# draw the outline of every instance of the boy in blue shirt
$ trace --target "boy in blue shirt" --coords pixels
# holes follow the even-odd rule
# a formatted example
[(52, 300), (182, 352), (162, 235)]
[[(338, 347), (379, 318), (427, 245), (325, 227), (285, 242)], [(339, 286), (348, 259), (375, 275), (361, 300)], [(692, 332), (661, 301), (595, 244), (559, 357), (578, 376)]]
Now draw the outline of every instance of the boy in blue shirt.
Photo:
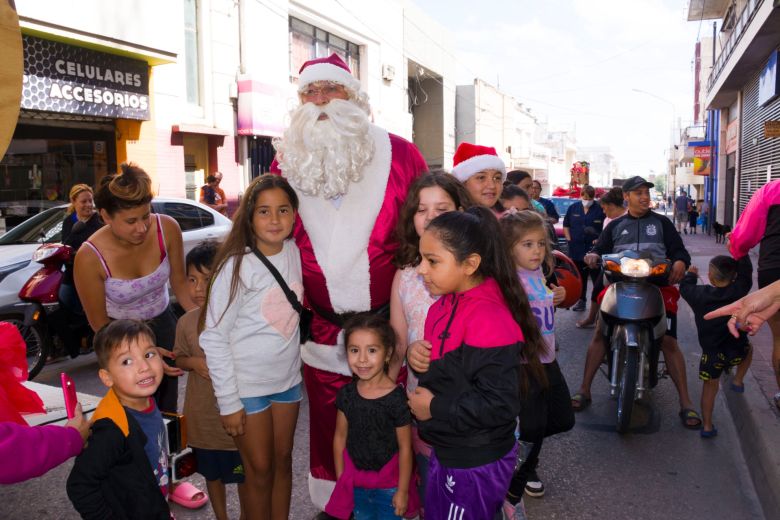
[(110, 389), (99, 404), (93, 417), (92, 432), (83, 453), (77, 457), (67, 482), (67, 493), (75, 508), (83, 518), (152, 519), (169, 520), (171, 516), (167, 501), (168, 487), (168, 447), (162, 416), (152, 397), (163, 378), (163, 362), (157, 350), (154, 334), (143, 322), (132, 320), (115, 320), (104, 326), (95, 336), (93, 344), (99, 365), (99, 378)]

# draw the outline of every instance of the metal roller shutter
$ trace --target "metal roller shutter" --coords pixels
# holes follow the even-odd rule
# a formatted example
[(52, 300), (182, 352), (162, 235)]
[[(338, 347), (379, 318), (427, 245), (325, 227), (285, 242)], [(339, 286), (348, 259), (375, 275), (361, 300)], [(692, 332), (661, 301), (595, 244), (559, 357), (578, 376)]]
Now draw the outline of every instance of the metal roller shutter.
[[(740, 150), (740, 162), (739, 189), (737, 202), (738, 214), (741, 214), (754, 192), (768, 181), (780, 178), (780, 138), (765, 139), (763, 133), (765, 120), (780, 120), (780, 96), (765, 107), (758, 107), (758, 95), (760, 70), (756, 75), (751, 79), (744, 90)], [(771, 179), (767, 179), (767, 170), (771, 164)]]

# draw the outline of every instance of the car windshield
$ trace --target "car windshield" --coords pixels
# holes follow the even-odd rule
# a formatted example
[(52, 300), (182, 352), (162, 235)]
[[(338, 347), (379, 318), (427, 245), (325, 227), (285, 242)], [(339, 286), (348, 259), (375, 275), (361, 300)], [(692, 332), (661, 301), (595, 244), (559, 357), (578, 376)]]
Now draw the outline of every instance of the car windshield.
[(565, 215), (569, 207), (580, 199), (575, 198), (561, 197), (555, 197), (551, 199), (555, 206), (556, 210), (561, 217)]
[(28, 219), (1, 236), (0, 237), (0, 245), (46, 243), (59, 241), (61, 237), (62, 222), (65, 215), (65, 206), (62, 207), (50, 208)]

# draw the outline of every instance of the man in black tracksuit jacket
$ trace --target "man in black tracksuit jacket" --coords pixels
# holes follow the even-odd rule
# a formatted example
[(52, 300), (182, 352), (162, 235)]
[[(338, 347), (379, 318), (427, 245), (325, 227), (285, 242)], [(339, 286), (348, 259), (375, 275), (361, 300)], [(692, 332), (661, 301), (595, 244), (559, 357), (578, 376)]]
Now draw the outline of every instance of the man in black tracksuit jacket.
[[(624, 197), (628, 204), (627, 214), (610, 222), (600, 235), (592, 250), (585, 257), (585, 262), (594, 268), (602, 254), (612, 254), (627, 250), (647, 252), (656, 257), (667, 258), (673, 263), (668, 280), (669, 285), (677, 284), (683, 278), (691, 260), (680, 235), (667, 217), (650, 211), (650, 189), (655, 185), (637, 176), (626, 180), (623, 186)], [(702, 420), (694, 409), (688, 392), (684, 358), (676, 341), (676, 315), (667, 311), (672, 323), (662, 342), (662, 349), (667, 368), (679, 394), (680, 414), (683, 425), (688, 428), (699, 429)], [(590, 386), (605, 353), (605, 345), (601, 332), (597, 330), (588, 349), (583, 381), (578, 393), (572, 396), (572, 405), (576, 411), (584, 409), (590, 401)]]

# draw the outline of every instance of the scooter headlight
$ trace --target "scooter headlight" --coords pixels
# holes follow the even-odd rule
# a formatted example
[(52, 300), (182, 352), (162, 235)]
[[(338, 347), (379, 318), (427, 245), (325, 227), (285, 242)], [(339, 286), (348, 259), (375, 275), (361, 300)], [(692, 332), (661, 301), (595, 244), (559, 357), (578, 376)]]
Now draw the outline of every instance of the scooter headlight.
[(57, 253), (59, 247), (50, 247), (47, 245), (36, 250), (35, 250), (32, 256), (32, 260), (39, 263), (43, 261)]
[(649, 276), (651, 271), (650, 263), (646, 260), (642, 259), (633, 259), (624, 257), (620, 260), (621, 268), (621, 272), (624, 276), (640, 278)]

